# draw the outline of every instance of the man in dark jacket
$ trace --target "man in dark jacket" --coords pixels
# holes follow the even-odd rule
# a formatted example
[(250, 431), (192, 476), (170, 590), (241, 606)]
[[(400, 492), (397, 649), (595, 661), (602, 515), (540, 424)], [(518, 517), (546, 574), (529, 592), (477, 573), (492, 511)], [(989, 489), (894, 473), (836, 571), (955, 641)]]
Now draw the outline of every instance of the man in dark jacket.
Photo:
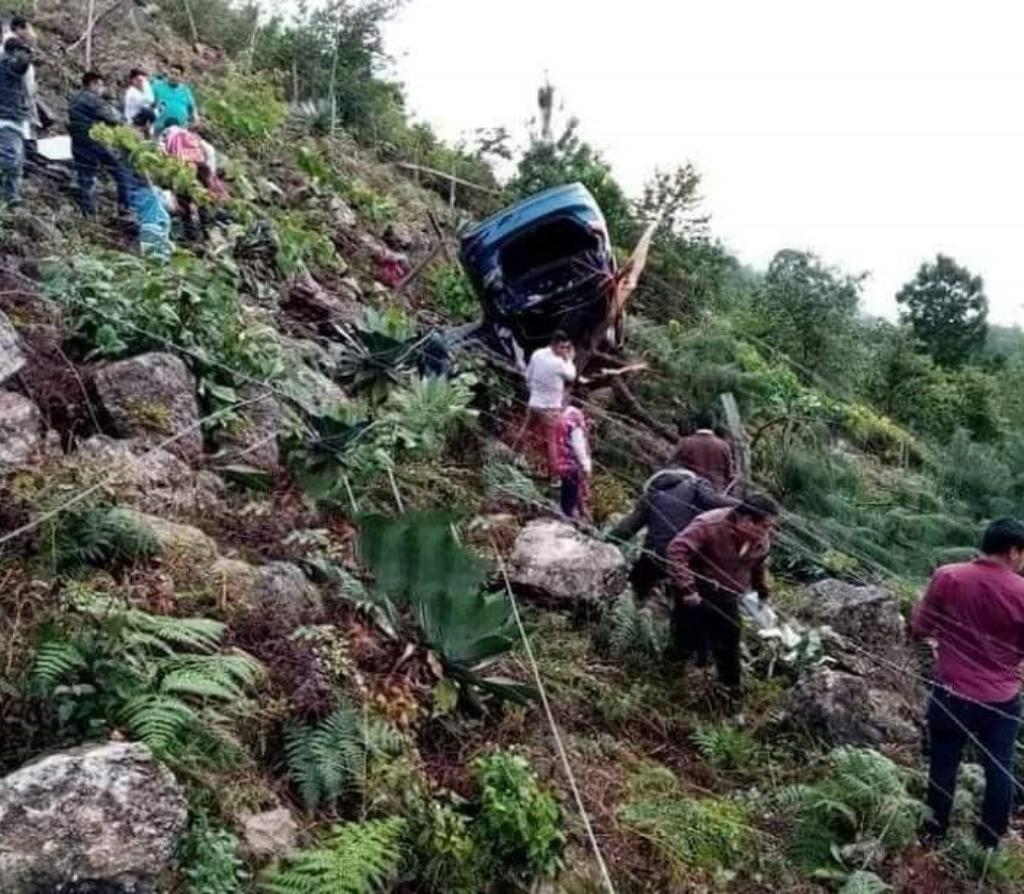
[(724, 491), (734, 482), (735, 474), (732, 452), (729, 443), (717, 435), (711, 428), (712, 422), (710, 415), (705, 413), (697, 417), (695, 431), (688, 436), (681, 439), (670, 461), (672, 465), (686, 467), (707, 480), (719, 491)]
[(0, 164), (2, 199), (8, 205), (20, 204), (20, 190), (25, 158), (25, 141), (29, 132), (31, 116), (31, 102), (26, 78), (31, 64), (31, 49), (14, 36), (5, 41), (3, 54), (0, 58)]
[(669, 469), (660, 472), (651, 479), (632, 513), (620, 522), (609, 534), (609, 538), (622, 542), (628, 541), (642, 529), (647, 528), (643, 551), (631, 570), (630, 581), (638, 600), (647, 600), (656, 586), (667, 579), (666, 551), (670, 542), (681, 531), (699, 514), (714, 509), (736, 506), (739, 501), (716, 492), (709, 482), (685, 469)]
[(69, 107), (69, 129), (78, 182), (77, 202), (84, 215), (90, 216), (96, 213), (95, 185), (97, 174), (102, 170), (107, 171), (114, 179), (117, 186), (119, 209), (127, 213), (130, 203), (130, 178), (120, 158), (115, 153), (92, 138), (90, 133), (94, 125), (101, 123), (115, 125), (122, 123), (119, 113), (103, 96), (105, 85), (102, 75), (94, 72), (84, 74), (81, 90), (72, 97)]

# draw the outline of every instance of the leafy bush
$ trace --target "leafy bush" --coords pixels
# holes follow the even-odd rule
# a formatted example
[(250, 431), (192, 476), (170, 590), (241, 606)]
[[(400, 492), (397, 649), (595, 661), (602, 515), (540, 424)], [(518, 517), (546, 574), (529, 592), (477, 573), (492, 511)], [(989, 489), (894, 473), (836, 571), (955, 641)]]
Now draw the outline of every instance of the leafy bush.
[(199, 182), (195, 166), (181, 159), (164, 153), (154, 142), (143, 139), (132, 127), (97, 124), (89, 133), (98, 142), (113, 150), (127, 153), (131, 166), (138, 172), (148, 177), (157, 185), (172, 191), (177, 195), (186, 195), (201, 205), (210, 205), (214, 198)]
[(41, 531), (41, 541), (55, 570), (60, 572), (75, 571), (85, 566), (116, 570), (154, 557), (162, 553), (162, 546), (150, 528), (138, 522), (132, 513), (113, 507), (97, 505), (70, 509), (43, 523)]
[(473, 761), (473, 771), (479, 790), (479, 810), (473, 827), (481, 850), (502, 867), (503, 878), (528, 880), (554, 876), (562, 867), (562, 853), (565, 837), (560, 827), (561, 814), (556, 800), (541, 787), (525, 758), (512, 753), (498, 752)]
[(319, 806), (333, 806), (342, 795), (362, 788), (365, 780), (366, 748), (364, 726), (359, 710), (348, 704), (343, 704), (318, 723), (289, 723), (285, 729), (285, 752), (290, 776), (295, 783), (307, 808), (314, 812)]
[(486, 889), (486, 843), (478, 841), (473, 832), (473, 825), (470, 818), (449, 805), (424, 797), (406, 817), (410, 829), (409, 840), (411, 861), (416, 879), (425, 892), (432, 894), (479, 894)]
[(205, 812), (198, 811), (191, 814), (188, 830), (179, 847), (179, 860), (182, 874), (187, 881), (186, 894), (242, 894), (249, 877), (239, 853), (239, 839), (229, 831), (214, 824)]
[(761, 753), (759, 745), (746, 731), (728, 726), (702, 727), (691, 736), (705, 761), (717, 769), (740, 771), (753, 769)]
[(792, 788), (785, 793), (784, 802), (795, 814), (790, 850), (796, 861), (810, 869), (826, 868), (838, 861), (841, 866), (847, 861), (866, 867), (907, 846), (913, 841), (925, 811), (924, 805), (909, 794), (907, 774), (889, 759), (873, 750), (848, 747), (836, 749), (830, 757), (831, 774), (817, 783)]
[(285, 276), (292, 276), (312, 268), (329, 268), (337, 266), (338, 256), (334, 244), (322, 227), (318, 227), (299, 211), (292, 211), (277, 216), (274, 223), (274, 237), (276, 248), (275, 262), (280, 272)]
[(471, 284), (460, 265), (449, 263), (433, 268), (427, 279), (428, 288), (433, 301), (452, 318), (459, 319), (472, 319), (478, 314), (479, 302)]
[(245, 144), (251, 149), (256, 149), (277, 131), (286, 118), (288, 110), (280, 95), (280, 91), (274, 81), (265, 75), (249, 75), (233, 72), (202, 93), (203, 118), (212, 125), (222, 142), (237, 142)]
[(512, 648), (512, 607), (506, 594), (486, 595), (480, 591), (486, 574), (480, 562), (459, 544), (452, 533), (452, 519), (444, 513), (411, 513), (394, 520), (376, 516), (365, 517), (361, 523), (359, 553), (361, 561), (375, 573), (377, 599), (394, 607), (392, 616), (397, 622), (397, 608), (409, 606), (426, 646), (437, 653), (448, 678), (456, 685), (462, 698), (472, 698), (473, 690), (478, 689), (521, 702), (532, 696), (533, 689), (509, 680), (485, 675), (486, 668)]
[(304, 850), (287, 860), (284, 866), (271, 869), (260, 883), (259, 888), (267, 894), (372, 894), (386, 890), (399, 871), (403, 858), (401, 843), (405, 830), (404, 821), (398, 818), (352, 823), (336, 827), (312, 849)]
[(174, 618), (149, 614), (83, 588), (75, 588), (59, 621), (45, 631), (35, 657), (31, 681), (38, 692), (50, 699), (60, 723), (78, 739), (94, 738), (118, 727), (149, 746), (161, 758), (173, 762), (192, 751), (189, 746), (197, 741), (208, 743), (212, 755), (236, 747), (230, 722), (247, 709), (247, 693), (259, 676), (260, 666), (245, 653), (221, 651), (224, 625), (203, 618)]
[(607, 612), (599, 639), (606, 647), (609, 655), (617, 661), (642, 664), (657, 660), (664, 652), (668, 644), (669, 636), (668, 624), (662, 619), (657, 618), (649, 607), (639, 605), (630, 590), (618, 595)]
[(889, 894), (893, 889), (874, 873), (866, 871), (856, 871), (847, 878), (838, 894)]

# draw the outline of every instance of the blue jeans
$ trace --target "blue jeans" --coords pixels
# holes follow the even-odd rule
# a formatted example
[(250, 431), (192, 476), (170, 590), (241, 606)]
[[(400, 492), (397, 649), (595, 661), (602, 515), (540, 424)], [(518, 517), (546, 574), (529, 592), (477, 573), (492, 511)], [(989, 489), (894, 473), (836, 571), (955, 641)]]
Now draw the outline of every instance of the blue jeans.
[(0, 182), (0, 197), (5, 203), (16, 204), (20, 201), (20, 192), (25, 156), (24, 138), (23, 134), (9, 127), (0, 127), (0, 174), (3, 178)]
[(1019, 726), (1020, 697), (1001, 703), (984, 704), (959, 698), (947, 690), (937, 687), (933, 691), (927, 715), (931, 752), (931, 761), (928, 791), (928, 805), (932, 810), (934, 830), (941, 835), (947, 832), (958, 773), (965, 745), (974, 743), (985, 774), (985, 791), (976, 833), (979, 842), (986, 846), (995, 846), (1007, 830), (1013, 803), (1015, 780), (1013, 769), (1014, 748)]
[(145, 256), (165, 260), (170, 257), (173, 247), (170, 238), (171, 222), (170, 217), (157, 192), (151, 185), (137, 185), (131, 190), (130, 201), (139, 228), (141, 253)]
[(73, 140), (72, 150), (78, 181), (77, 201), (82, 212), (88, 216), (96, 213), (95, 185), (97, 176), (101, 171), (107, 171), (114, 179), (117, 187), (118, 203), (121, 208), (126, 209), (130, 207), (130, 175), (121, 159), (110, 150), (91, 139)]

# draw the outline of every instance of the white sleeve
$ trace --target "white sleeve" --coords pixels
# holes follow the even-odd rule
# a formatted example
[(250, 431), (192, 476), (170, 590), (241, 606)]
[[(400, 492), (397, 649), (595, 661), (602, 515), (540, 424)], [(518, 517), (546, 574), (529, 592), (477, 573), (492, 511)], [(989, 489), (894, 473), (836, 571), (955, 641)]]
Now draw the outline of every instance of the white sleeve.
[(582, 427), (574, 427), (570, 435), (570, 444), (577, 461), (586, 474), (589, 476), (592, 470), (592, 465), (585, 433)]
[(562, 362), (561, 372), (564, 379), (569, 382), (575, 381), (577, 377), (577, 372), (573, 361), (563, 359)]

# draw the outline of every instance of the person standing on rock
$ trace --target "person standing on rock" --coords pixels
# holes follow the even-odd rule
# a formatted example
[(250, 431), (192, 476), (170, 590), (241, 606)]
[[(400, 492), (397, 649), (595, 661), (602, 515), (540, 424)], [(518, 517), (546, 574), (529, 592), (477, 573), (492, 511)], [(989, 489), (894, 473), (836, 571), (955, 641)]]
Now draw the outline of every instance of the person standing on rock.
[(1007, 830), (1014, 798), (1013, 756), (1019, 726), (1022, 659), (1024, 655), (1024, 552), (1024, 523), (1012, 517), (993, 521), (983, 534), (980, 557), (970, 562), (943, 566), (936, 571), (913, 615), (912, 630), (916, 636), (936, 643), (936, 683), (930, 698), (927, 713), (931, 758), (927, 802), (933, 814), (925, 830), (927, 840), (941, 841), (948, 829), (958, 772), (965, 746), (972, 742), (977, 748), (987, 780), (976, 835), (979, 844), (993, 849)]
[(82, 89), (72, 97), (69, 107), (69, 130), (77, 178), (77, 201), (82, 213), (90, 217), (97, 211), (95, 191), (97, 175), (102, 171), (107, 171), (116, 182), (119, 208), (124, 214), (130, 210), (129, 194), (130, 190), (129, 175), (120, 157), (107, 147), (95, 140), (90, 133), (96, 124), (118, 125), (123, 123), (119, 113), (104, 97), (105, 81), (102, 75), (96, 72), (87, 72), (82, 78)]
[(731, 709), (738, 709), (742, 697), (741, 628), (739, 600), (753, 590), (763, 601), (771, 598), (766, 569), (772, 533), (780, 512), (779, 506), (767, 496), (755, 494), (732, 508), (715, 509), (697, 516), (668, 546), (667, 559), (674, 592), (672, 627), (677, 650), (685, 657), (695, 650), (693, 644), (703, 638), (715, 661), (720, 683), (726, 691)]
[(0, 186), (0, 197), (7, 206), (15, 206), (20, 204), (25, 155), (25, 143), (30, 131), (32, 111), (27, 75), (31, 66), (32, 52), (30, 47), (13, 35), (6, 40), (0, 60), (0, 172), (2, 179)]
[(700, 413), (695, 420), (695, 431), (680, 440), (670, 460), (670, 465), (686, 467), (711, 483), (718, 492), (726, 491), (736, 478), (731, 448), (727, 441), (715, 434), (712, 428), (712, 420), (709, 413)]
[(710, 483), (687, 469), (666, 469), (654, 476), (632, 512), (616, 525), (608, 534), (608, 539), (622, 543), (627, 542), (643, 529), (647, 530), (642, 552), (630, 571), (630, 582), (638, 601), (647, 601), (655, 589), (669, 577), (666, 554), (670, 542), (700, 514), (715, 509), (736, 507), (739, 500), (717, 493)]
[(549, 476), (557, 476), (557, 459), (555, 447), (554, 430), (559, 417), (566, 404), (566, 385), (576, 381), (577, 374), (574, 362), (575, 352), (572, 342), (564, 332), (559, 331), (554, 334), (549, 345), (534, 352), (527, 366), (525, 375), (529, 391), (528, 407), (523, 425), (515, 439), (514, 445), (517, 449), (530, 430), (539, 433), (538, 442), (542, 437), (549, 467)]
[(587, 422), (581, 408), (571, 403), (560, 414), (555, 424), (554, 440), (555, 446), (555, 470), (560, 478), (562, 513), (569, 519), (586, 518), (588, 511), (589, 479), (592, 472), (592, 463), (587, 435)]

